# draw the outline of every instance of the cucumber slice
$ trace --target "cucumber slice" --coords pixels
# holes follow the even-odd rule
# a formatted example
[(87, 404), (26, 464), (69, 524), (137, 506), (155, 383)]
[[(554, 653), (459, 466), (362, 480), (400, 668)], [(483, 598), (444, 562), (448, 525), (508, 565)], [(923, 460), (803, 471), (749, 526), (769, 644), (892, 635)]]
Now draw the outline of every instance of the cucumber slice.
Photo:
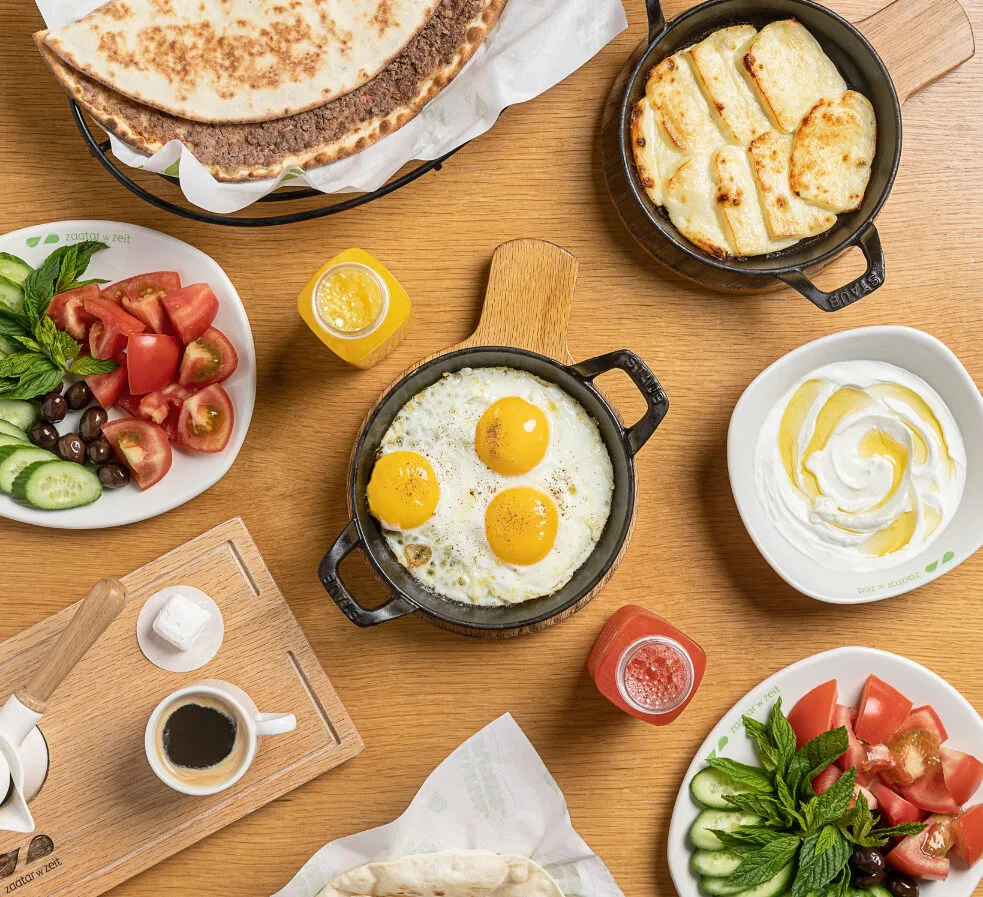
[(7, 434), (0, 434), (0, 447), (11, 445), (15, 445), (23, 447), (26, 443), (18, 437)]
[(13, 482), (11, 493), (16, 501), (44, 510), (61, 510), (83, 506), (95, 501), (102, 495), (102, 485), (94, 472), (78, 463), (65, 461), (42, 461), (34, 462), (23, 469)]
[(30, 444), (29, 437), (25, 431), (6, 420), (0, 419), (0, 434), (12, 436), (19, 439), (25, 443)]
[(10, 452), (4, 455), (0, 455), (0, 492), (9, 494), (12, 490), (13, 484), (17, 476), (28, 466), (37, 462), (59, 460), (57, 456), (46, 450), (33, 446), (5, 446), (0, 449), (0, 453)]
[(5, 305), (16, 311), (21, 311), (24, 303), (24, 295), (22, 287), (3, 275), (0, 275), (0, 303)]
[(0, 252), (0, 274), (17, 285), (22, 286), (26, 279), (33, 269), (22, 259), (12, 254), (4, 252)]
[(39, 416), (38, 408), (34, 403), (22, 400), (0, 399), (0, 418), (9, 422), (26, 432)]
[(758, 886), (739, 892), (742, 897), (779, 897), (788, 891), (792, 882), (793, 863), (790, 863), (776, 874), (772, 879)]
[(690, 792), (695, 802), (701, 806), (708, 808), (732, 810), (736, 809), (724, 799), (726, 795), (731, 795), (741, 793), (747, 793), (749, 789), (735, 782), (727, 775), (715, 769), (706, 768), (695, 775), (690, 784)]
[(723, 850), (723, 845), (711, 830), (718, 830), (730, 832), (743, 825), (754, 825), (762, 822), (759, 816), (745, 812), (731, 812), (714, 809), (706, 809), (699, 814), (690, 828), (689, 836), (694, 847), (704, 850)]
[(744, 889), (740, 886), (727, 885), (727, 878), (705, 876), (700, 879), (700, 887), (704, 892), (712, 897), (729, 897), (740, 893)]
[(892, 897), (890, 891), (882, 885), (876, 885), (868, 889), (864, 892), (870, 897)]
[(0, 359), (1, 359), (19, 350), (17, 346), (7, 338), (0, 336)]
[(691, 857), (691, 868), (695, 875), (717, 878), (725, 878), (729, 876), (740, 866), (742, 859), (739, 855), (726, 850), (709, 851), (705, 850), (696, 850)]

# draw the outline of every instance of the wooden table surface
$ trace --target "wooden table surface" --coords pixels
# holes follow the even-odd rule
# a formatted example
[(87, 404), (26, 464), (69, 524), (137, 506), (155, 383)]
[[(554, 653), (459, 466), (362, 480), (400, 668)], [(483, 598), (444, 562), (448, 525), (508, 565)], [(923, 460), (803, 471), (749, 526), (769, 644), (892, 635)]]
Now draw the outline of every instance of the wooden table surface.
[[(904, 108), (905, 148), (897, 183), (877, 223), (887, 256), (887, 284), (869, 298), (835, 315), (824, 315), (788, 290), (756, 298), (710, 295), (653, 264), (623, 230), (608, 202), (597, 152), (602, 102), (621, 64), (645, 31), (642, 0), (628, 0), (630, 28), (586, 66), (546, 95), (507, 111), (494, 129), (458, 154), (442, 171), (364, 209), (305, 225), (250, 231), (199, 225), (157, 211), (120, 188), (86, 152), (59, 89), (29, 39), (42, 22), (31, 0), (0, 0), (5, 33), (0, 45), (0, 231), (65, 218), (111, 218), (141, 224), (178, 236), (215, 257), (237, 285), (253, 326), (259, 366), (258, 404), (243, 451), (228, 475), (207, 493), (162, 517), (117, 530), (75, 533), (0, 521), (0, 638), (7, 638), (80, 598), (97, 577), (126, 573), (233, 515), (241, 514), (367, 743), (361, 756), (111, 892), (120, 897), (149, 897), (172, 892), (239, 897), (274, 893), (324, 842), (387, 822), (401, 813), (430, 771), (463, 740), (505, 711), (515, 716), (562, 787), (577, 829), (607, 864), (628, 897), (672, 894), (664, 843), (672, 804), (685, 768), (711, 726), (751, 686), (778, 669), (814, 652), (856, 642), (896, 651), (928, 665), (983, 708), (978, 597), (983, 588), (983, 555), (920, 590), (880, 604), (835, 608), (803, 598), (780, 580), (753, 547), (734, 506), (727, 479), (724, 442), (731, 408), (759, 370), (809, 339), (863, 324), (907, 324), (944, 339), (983, 385), (981, 228), (983, 224), (983, 56), (914, 95)], [(475, 326), (493, 247), (517, 235), (550, 239), (580, 257), (580, 277), (571, 320), (570, 348), (576, 359), (627, 346), (645, 357), (668, 391), (672, 409), (654, 441), (639, 455), (640, 505), (633, 545), (607, 589), (582, 613), (544, 633), (502, 644), (449, 636), (412, 617), (365, 632), (352, 626), (329, 600), (316, 579), (317, 561), (346, 522), (344, 484), (351, 441), (364, 414), (389, 380), (416, 359), (465, 337)], [(584, 668), (590, 646), (609, 615), (631, 601), (665, 616), (707, 648), (707, 679), (684, 716), (660, 730), (621, 715), (596, 692)], [(359, 373), (337, 361), (302, 324), (294, 309), (298, 290), (324, 260), (347, 246), (363, 246), (383, 259), (408, 290), (417, 310), (417, 328), (396, 352), (372, 370)], [(623, 378), (603, 383), (629, 417), (642, 402)], [(361, 561), (350, 560), (345, 572), (358, 595), (380, 594)], [(819, 276), (826, 288), (860, 272), (860, 261), (851, 257)], [(849, 0), (833, 6), (853, 20), (877, 11), (881, 0)], [(983, 0), (966, 0), (976, 33), (983, 34)], [(680, 12), (687, 0), (671, 0), (668, 14)], [(0, 696), (20, 683), (2, 682)]]

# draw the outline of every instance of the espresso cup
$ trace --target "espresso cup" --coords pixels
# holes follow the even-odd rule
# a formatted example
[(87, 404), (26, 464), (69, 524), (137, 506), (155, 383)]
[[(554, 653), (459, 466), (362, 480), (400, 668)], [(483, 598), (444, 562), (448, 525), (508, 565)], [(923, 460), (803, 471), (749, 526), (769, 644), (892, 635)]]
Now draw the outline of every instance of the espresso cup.
[[(243, 690), (227, 682), (216, 680), (203, 680), (177, 690), (159, 703), (149, 719), (145, 734), (145, 750), (149, 764), (158, 778), (172, 789), (188, 795), (201, 796), (216, 794), (232, 786), (242, 778), (252, 763), (262, 737), (288, 733), (297, 727), (295, 715), (287, 713), (260, 713), (255, 704)], [(197, 766), (178, 765), (169, 755), (165, 745), (164, 732), (170, 718), (178, 709), (192, 705), (222, 714), (234, 722), (234, 737), (229, 752), (213, 765)]]

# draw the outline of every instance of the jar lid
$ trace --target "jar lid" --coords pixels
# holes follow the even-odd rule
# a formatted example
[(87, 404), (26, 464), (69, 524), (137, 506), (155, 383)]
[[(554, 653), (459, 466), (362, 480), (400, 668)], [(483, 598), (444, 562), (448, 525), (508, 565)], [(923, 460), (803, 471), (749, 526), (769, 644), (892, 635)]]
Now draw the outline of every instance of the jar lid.
[(630, 644), (624, 651), (619, 661), (617, 671), (617, 686), (622, 698), (631, 706), (644, 714), (665, 714), (677, 709), (688, 699), (694, 690), (695, 672), (693, 661), (689, 653), (679, 642), (664, 636), (646, 636)]
[[(356, 340), (368, 336), (380, 327), (387, 317), (390, 303), (390, 295), (388, 285), (378, 272), (368, 265), (359, 262), (347, 261), (332, 265), (323, 271), (315, 282), (311, 291), (312, 310), (319, 325), (334, 337), (345, 340)], [(324, 315), (319, 298), (320, 286), (329, 278), (340, 273), (356, 271), (368, 277), (379, 290), (381, 301), (379, 311), (371, 322), (355, 331), (341, 329)]]

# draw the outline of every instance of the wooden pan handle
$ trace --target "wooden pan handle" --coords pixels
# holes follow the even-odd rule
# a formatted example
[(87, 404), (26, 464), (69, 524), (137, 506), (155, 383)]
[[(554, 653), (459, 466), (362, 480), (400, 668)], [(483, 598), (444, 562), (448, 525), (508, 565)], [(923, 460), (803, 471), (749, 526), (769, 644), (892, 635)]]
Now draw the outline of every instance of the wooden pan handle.
[(871, 43), (889, 70), (901, 103), (915, 92), (971, 58), (975, 52), (973, 31), (966, 13), (957, 0), (895, 0), (891, 4), (856, 25)]
[(25, 688), (15, 693), (18, 700), (27, 707), (37, 713), (43, 713), (48, 702), (55, 691), (89, 649), (117, 617), (125, 604), (126, 594), (125, 587), (115, 578), (103, 578), (96, 583), (79, 606), (67, 627), (61, 634), (56, 643), (31, 681)]
[(535, 239), (516, 239), (500, 245), (493, 254), (487, 290), (479, 324), (474, 334), (455, 348), (465, 348), (484, 345), (500, 345), (527, 349), (561, 360), (567, 360), (567, 328), (579, 264), (574, 256), (552, 243)]

